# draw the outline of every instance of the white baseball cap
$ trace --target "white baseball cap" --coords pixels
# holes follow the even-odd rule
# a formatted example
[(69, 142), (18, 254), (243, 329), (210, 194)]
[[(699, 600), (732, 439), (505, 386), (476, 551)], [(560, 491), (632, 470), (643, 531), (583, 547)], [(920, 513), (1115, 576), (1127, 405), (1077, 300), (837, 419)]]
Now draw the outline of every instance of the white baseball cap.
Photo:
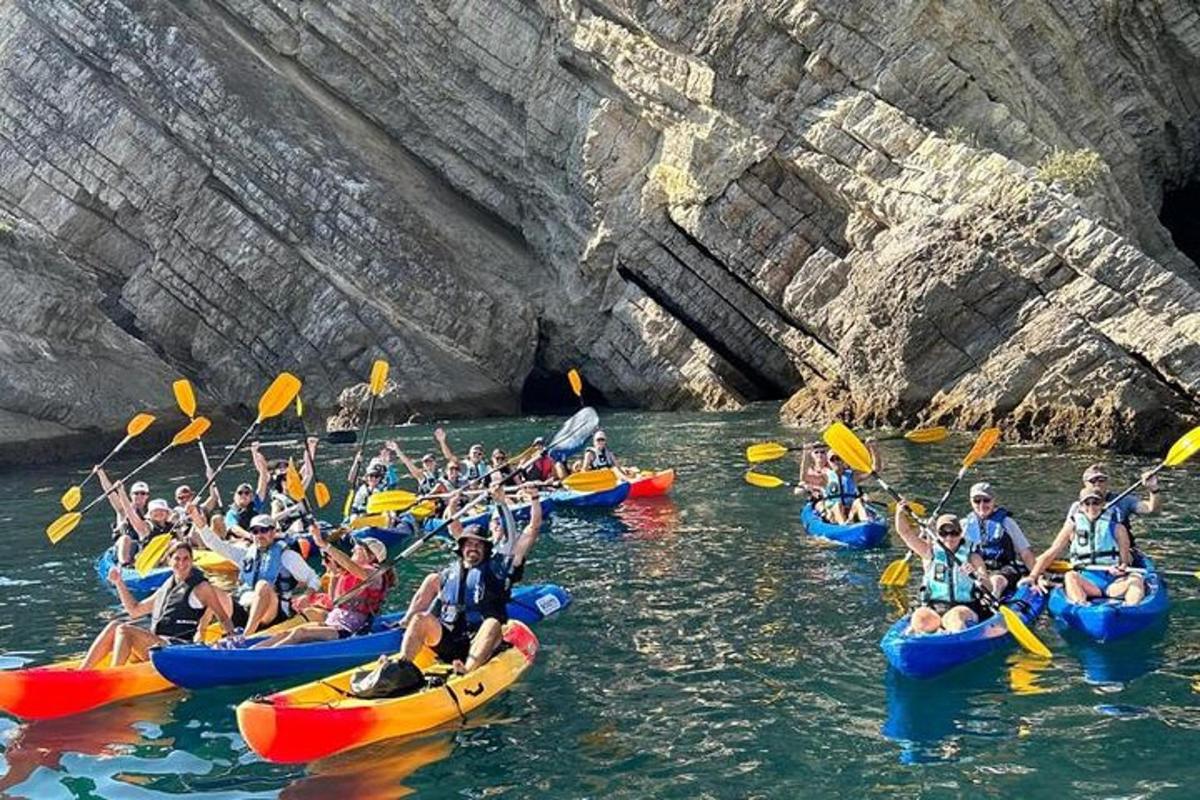
[(172, 510), (170, 505), (165, 499), (157, 498), (150, 501), (147, 508), (147, 512), (162, 511), (167, 511), (168, 513)]

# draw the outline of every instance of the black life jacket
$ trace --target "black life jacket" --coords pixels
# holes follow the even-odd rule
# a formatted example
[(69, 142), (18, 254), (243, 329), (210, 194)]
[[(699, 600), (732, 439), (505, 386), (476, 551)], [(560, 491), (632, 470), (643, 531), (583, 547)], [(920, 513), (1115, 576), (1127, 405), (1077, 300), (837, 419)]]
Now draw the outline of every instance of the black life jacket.
[(157, 635), (172, 639), (186, 640), (192, 638), (196, 632), (199, 621), (204, 612), (204, 608), (198, 609), (192, 608), (189, 601), (195, 587), (207, 579), (201, 570), (193, 567), (187, 577), (181, 583), (173, 573), (164, 585), (164, 590), (157, 595), (152, 613), (150, 630)]

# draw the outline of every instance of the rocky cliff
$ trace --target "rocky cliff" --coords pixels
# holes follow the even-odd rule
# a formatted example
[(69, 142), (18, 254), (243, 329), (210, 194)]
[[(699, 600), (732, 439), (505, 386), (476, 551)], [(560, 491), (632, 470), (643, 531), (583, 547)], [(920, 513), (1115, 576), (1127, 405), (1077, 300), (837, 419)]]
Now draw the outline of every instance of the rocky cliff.
[(309, 406), (333, 408), (339, 389), (364, 378), (374, 357), (389, 358), (394, 383), (384, 414), (513, 412), (528, 378), (579, 365), (596, 391), (612, 403), (717, 408), (795, 393), (783, 413), (794, 420), (1001, 422), (1021, 436), (1158, 449), (1200, 399), (1200, 273), (1158, 221), (1164, 194), (1200, 180), (1200, 12), (1190, 0), (855, 2), (844, 0), (13, 0), (0, 6), (0, 273), (10, 312), (1, 322), (0, 439), (64, 439), (92, 428), (118, 429), (134, 408), (169, 408), (171, 376), (192, 376), (205, 403), (228, 410), (253, 398), (280, 368), (304, 375)]

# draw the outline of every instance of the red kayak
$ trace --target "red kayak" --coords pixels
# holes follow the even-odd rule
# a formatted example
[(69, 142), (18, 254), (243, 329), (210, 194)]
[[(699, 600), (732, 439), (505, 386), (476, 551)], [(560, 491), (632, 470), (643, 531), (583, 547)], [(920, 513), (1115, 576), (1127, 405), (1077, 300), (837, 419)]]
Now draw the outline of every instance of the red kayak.
[(664, 496), (669, 491), (675, 481), (675, 469), (668, 469), (656, 472), (642, 472), (636, 477), (630, 480), (631, 487), (628, 499)]

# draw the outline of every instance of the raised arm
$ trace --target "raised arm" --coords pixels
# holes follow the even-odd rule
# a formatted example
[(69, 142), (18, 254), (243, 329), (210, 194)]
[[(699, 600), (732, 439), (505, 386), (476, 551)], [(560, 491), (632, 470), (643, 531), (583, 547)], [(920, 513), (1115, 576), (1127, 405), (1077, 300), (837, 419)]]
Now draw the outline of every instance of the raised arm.
[(528, 554), (536, 543), (542, 522), (542, 514), (538, 490), (531, 485), (526, 493), (530, 503), (530, 519), (520, 537), (513, 546), (511, 553), (511, 569), (516, 569), (524, 563)]
[(456, 458), (448, 443), (447, 436), (443, 428), (439, 427), (433, 431), (433, 437), (438, 444), (445, 459), (449, 461)]
[(165, 585), (145, 599), (139, 602), (133, 597), (123, 579), (121, 571), (118, 567), (112, 567), (108, 576), (110, 581), (116, 589), (119, 598), (122, 606), (131, 619), (137, 619), (149, 613), (153, 608), (155, 600), (159, 592), (165, 591)]
[(314, 542), (322, 552), (329, 555), (340, 567), (361, 580), (366, 580), (372, 572), (355, 562), (339, 548), (330, 546), (323, 536), (318, 523), (314, 521), (310, 526), (309, 531)]
[(319, 444), (319, 438), (315, 436), (308, 436), (305, 441), (305, 445), (300, 472), (303, 485), (306, 489), (310, 486), (315, 474), (315, 466), (314, 461), (317, 448)]
[(267, 503), (269, 499), (268, 489), (270, 481), (270, 469), (266, 458), (261, 452), (259, 442), (251, 442), (250, 449), (253, 462), (258, 474), (258, 478), (256, 488), (256, 498), (263, 503)]
[(419, 482), (423, 478), (423, 474), (417, 466), (401, 449), (397, 448), (396, 455), (404, 465), (412, 477)]
[(898, 503), (896, 508), (895, 523), (897, 531), (906, 545), (917, 555), (925, 560), (932, 558), (932, 546), (927, 540), (921, 537), (919, 530), (912, 517), (907, 503)]

